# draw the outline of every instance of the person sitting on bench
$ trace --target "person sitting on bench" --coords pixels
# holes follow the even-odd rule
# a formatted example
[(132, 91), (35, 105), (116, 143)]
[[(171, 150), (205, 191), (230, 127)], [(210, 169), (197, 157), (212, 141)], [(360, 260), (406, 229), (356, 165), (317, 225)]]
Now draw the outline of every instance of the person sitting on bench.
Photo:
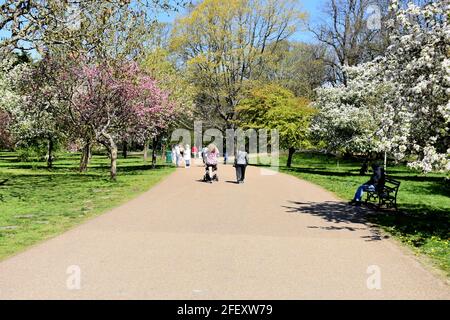
[(352, 201), (348, 203), (351, 204), (360, 205), (361, 203), (362, 198), (365, 191), (369, 191), (373, 192), (382, 188), (383, 184), (384, 186), (385, 176), (384, 169), (378, 165), (374, 164), (372, 166), (373, 173), (369, 181), (365, 183), (358, 188)]

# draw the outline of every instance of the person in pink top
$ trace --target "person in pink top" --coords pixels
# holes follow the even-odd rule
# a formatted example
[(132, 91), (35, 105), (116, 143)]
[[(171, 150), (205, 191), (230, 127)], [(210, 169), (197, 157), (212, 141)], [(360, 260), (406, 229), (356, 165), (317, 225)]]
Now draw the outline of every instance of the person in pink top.
[(192, 146), (192, 152), (194, 160), (196, 157), (197, 159), (197, 154), (198, 150), (196, 146), (194, 146), (196, 145)]
[[(219, 154), (219, 151), (215, 144), (211, 144), (208, 146), (208, 150), (205, 159), (205, 166), (206, 172), (204, 180), (210, 182), (211, 184), (213, 180), (218, 181), (219, 181), (216, 171), (217, 171), (217, 166)], [(210, 167), (212, 169), (213, 177), (210, 176), (209, 171)]]

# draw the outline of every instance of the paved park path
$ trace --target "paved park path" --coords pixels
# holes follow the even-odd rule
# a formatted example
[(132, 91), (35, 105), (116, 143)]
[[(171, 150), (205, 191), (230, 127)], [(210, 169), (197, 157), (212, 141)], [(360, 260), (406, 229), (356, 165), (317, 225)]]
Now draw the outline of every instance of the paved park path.
[[(361, 212), (338, 201), (333, 195), (314, 185), (284, 174), (262, 176), (259, 168), (249, 168), (246, 184), (240, 185), (228, 182), (235, 179), (232, 166), (220, 166), (221, 182), (212, 185), (199, 182), (203, 172), (203, 168), (180, 169), (151, 190), (130, 202), (52, 239), (0, 263), (0, 299), (20, 298), (45, 299), (223, 299), (390, 299), (394, 298), (417, 299), (450, 299), (449, 286), (425, 268), (406, 250), (380, 234), (365, 223)], [(368, 267), (373, 276), (380, 271), (381, 289), (367, 289)], [(72, 290), (76, 284), (77, 267), (80, 271), (80, 290)]]

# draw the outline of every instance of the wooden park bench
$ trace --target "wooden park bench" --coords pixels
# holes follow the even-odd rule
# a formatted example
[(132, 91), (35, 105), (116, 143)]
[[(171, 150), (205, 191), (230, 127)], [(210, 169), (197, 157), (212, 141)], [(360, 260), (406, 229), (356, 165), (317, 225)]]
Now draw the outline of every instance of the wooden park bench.
[(395, 208), (396, 212), (398, 210), (397, 205), (397, 196), (400, 184), (400, 182), (392, 178), (386, 177), (384, 186), (374, 191), (368, 191), (365, 203), (367, 204), (371, 202), (377, 202), (377, 210), (382, 208), (384, 205), (387, 209), (391, 208)]

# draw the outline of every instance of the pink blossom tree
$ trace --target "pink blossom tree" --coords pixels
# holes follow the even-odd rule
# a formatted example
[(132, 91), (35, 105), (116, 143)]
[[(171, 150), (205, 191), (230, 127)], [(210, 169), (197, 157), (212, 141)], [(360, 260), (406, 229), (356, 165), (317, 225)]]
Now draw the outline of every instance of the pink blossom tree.
[(125, 135), (141, 136), (143, 140), (151, 133), (155, 134), (165, 126), (165, 121), (170, 115), (171, 108), (167, 98), (168, 94), (159, 88), (154, 80), (142, 72), (135, 63), (124, 63), (119, 65), (99, 64), (84, 64), (71, 67), (67, 72), (62, 74), (62, 81), (69, 80), (76, 85), (71, 90), (65, 87), (66, 95), (69, 99), (68, 112), (72, 124), (86, 140), (93, 138), (107, 149), (111, 160), (111, 166), (110, 171), (112, 179), (116, 179), (117, 171), (117, 140)]

